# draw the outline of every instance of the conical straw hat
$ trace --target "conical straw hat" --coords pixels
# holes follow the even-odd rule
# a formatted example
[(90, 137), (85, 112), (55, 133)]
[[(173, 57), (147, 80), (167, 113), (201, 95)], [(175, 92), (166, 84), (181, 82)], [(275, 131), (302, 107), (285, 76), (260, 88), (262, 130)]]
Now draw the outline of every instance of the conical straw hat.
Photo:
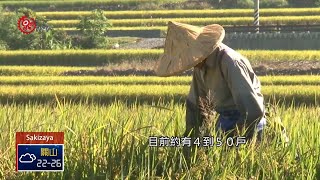
[(169, 21), (167, 34), (165, 42), (164, 52), (159, 59), (155, 67), (155, 71), (156, 75), (161, 76), (172, 76), (182, 72), (191, 68), (195, 66), (209, 56), (217, 47), (221, 43), (224, 38), (225, 34), (223, 27), (217, 24), (208, 25), (203, 27), (199, 27), (187, 24)]

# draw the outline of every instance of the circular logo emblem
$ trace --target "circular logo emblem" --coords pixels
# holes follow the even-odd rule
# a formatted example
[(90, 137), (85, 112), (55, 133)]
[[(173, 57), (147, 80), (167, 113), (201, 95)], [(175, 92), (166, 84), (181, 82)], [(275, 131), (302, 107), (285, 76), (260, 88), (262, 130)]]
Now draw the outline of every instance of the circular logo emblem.
[(18, 28), (21, 32), (25, 34), (29, 34), (33, 32), (36, 28), (36, 22), (34, 18), (30, 18), (26, 16), (21, 16), (23, 17), (19, 18), (18, 23)]

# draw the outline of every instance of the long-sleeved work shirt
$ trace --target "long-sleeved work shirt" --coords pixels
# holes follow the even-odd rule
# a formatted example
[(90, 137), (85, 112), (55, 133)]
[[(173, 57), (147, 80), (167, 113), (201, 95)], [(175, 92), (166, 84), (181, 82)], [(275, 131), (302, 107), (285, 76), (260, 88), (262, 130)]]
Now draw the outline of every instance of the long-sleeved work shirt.
[[(189, 94), (186, 101), (187, 110), (186, 115), (187, 131), (195, 127), (197, 123), (202, 123), (203, 118), (200, 114), (201, 110), (199, 110), (199, 97), (206, 98), (210, 90), (212, 103), (213, 101), (215, 109), (220, 115), (218, 124), (222, 130), (226, 131), (236, 127), (235, 125), (250, 127), (248, 126), (251, 125), (259, 130), (262, 130), (267, 121), (263, 118), (264, 114), (264, 103), (263, 96), (260, 91), (261, 85), (248, 60), (237, 52), (223, 44), (219, 46), (219, 51), (208, 56), (202, 67), (195, 67), (193, 73), (193, 78)], [(200, 117), (200, 122), (195, 119)]]

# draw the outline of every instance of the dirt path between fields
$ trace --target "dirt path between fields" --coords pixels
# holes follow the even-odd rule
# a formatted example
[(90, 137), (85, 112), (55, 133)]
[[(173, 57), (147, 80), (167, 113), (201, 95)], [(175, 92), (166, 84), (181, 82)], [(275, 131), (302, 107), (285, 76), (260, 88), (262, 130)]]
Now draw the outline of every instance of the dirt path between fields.
[[(113, 64), (103, 67), (99, 67), (95, 70), (85, 70), (71, 71), (67, 71), (60, 75), (69, 76), (118, 76), (136, 75), (145, 76), (154, 76), (155, 74), (152, 68), (154, 66), (154, 62), (150, 62), (146, 61), (147, 62), (133, 63), (135, 64), (125, 62), (121, 64)], [(262, 62), (257, 64), (253, 64), (253, 68), (257, 75), (306, 75), (314, 74), (320, 75), (320, 61), (297, 61), (295, 62)], [(192, 75), (192, 69), (191, 69), (179, 75)]]
[[(287, 61), (285, 62), (260, 62), (256, 64), (252, 64), (253, 68), (257, 75), (301, 75), (320, 74), (320, 61)], [(88, 75), (97, 76), (118, 76), (135, 75), (154, 76), (155, 74), (152, 68), (154, 65), (155, 61), (133, 62), (128, 61), (120, 64), (111, 64), (104, 67), (99, 67), (95, 70), (90, 70), (68, 71), (63, 73), (62, 75), (75, 75), (84, 76)], [(165, 38), (139, 38), (137, 42), (124, 45), (119, 48), (121, 49), (158, 49), (163, 48), (165, 42)], [(182, 75), (192, 75), (192, 69), (181, 74)]]

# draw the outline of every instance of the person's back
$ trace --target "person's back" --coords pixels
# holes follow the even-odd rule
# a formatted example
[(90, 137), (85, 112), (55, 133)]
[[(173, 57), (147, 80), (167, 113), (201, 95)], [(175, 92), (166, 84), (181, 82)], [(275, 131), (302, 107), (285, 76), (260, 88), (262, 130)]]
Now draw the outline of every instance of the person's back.
[[(214, 110), (219, 113), (220, 116), (216, 125), (216, 131), (220, 128), (224, 131), (233, 130), (236, 125), (244, 126), (244, 122), (246, 119), (246, 127), (250, 124), (255, 127), (258, 122), (257, 130), (261, 132), (267, 121), (263, 118), (264, 112), (263, 96), (260, 91), (261, 85), (248, 60), (237, 52), (222, 43), (221, 45), (202, 62), (194, 67), (193, 78), (187, 101), (186, 123), (187, 127), (185, 135), (189, 133), (190, 130), (202, 125), (203, 120), (203, 116), (200, 115), (201, 107), (199, 110), (199, 97), (203, 98), (207, 97), (210, 90), (211, 102), (214, 102)], [(196, 122), (197, 117), (200, 122)]]

